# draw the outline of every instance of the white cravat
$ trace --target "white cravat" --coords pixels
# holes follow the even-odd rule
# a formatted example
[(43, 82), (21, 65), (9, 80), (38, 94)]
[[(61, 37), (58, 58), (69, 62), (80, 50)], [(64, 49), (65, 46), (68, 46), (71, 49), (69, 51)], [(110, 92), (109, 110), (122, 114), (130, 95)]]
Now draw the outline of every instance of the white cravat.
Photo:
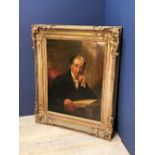
[(71, 70), (71, 73), (75, 87), (76, 87), (77, 90), (79, 86), (79, 82), (76, 78), (72, 72)]

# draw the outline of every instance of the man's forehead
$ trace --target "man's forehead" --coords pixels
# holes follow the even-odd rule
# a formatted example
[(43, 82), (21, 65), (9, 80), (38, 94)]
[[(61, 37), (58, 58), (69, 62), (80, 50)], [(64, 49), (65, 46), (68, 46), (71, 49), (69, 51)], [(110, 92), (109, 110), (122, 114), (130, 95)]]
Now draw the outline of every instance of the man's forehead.
[(83, 65), (84, 63), (84, 61), (83, 60), (79, 58), (75, 58), (73, 62), (75, 64), (79, 64)]

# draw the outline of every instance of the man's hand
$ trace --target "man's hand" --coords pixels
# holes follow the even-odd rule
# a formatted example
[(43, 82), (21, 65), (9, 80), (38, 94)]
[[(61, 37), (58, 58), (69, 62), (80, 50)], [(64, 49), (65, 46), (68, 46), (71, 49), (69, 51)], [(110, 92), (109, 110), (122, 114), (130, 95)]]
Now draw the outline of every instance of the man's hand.
[(76, 109), (76, 107), (70, 99), (65, 99), (64, 101), (65, 111), (68, 112), (73, 113)]
[(86, 81), (84, 75), (79, 75), (78, 80), (79, 82), (82, 87), (86, 87)]

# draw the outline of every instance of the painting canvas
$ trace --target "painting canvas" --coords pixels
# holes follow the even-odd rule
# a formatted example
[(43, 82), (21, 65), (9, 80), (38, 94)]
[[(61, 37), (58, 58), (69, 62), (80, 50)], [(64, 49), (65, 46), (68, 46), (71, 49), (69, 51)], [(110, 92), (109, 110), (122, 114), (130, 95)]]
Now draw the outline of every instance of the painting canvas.
[[(76, 40), (72, 41), (68, 40), (47, 40), (47, 51), (48, 73), (48, 109), (52, 111), (58, 112), (75, 116), (80, 117), (96, 120), (100, 120), (101, 93), (102, 89), (103, 78), (104, 50), (104, 44), (99, 42), (81, 41)], [(81, 71), (84, 68), (82, 78), (84, 78), (84, 85), (86, 86), (81, 86), (80, 79), (80, 70), (77, 66), (80, 60), (80, 57), (82, 57), (86, 63), (85, 66), (82, 65)], [(67, 110), (68, 105), (64, 104), (66, 99), (68, 99), (72, 102), (71, 108)], [(72, 75), (74, 76), (74, 72), (79, 75), (76, 76), (77, 81), (77, 88)], [(72, 63), (71, 59), (75, 57)]]
[(35, 106), (35, 112), (36, 122), (61, 126), (89, 133), (105, 139), (111, 139), (112, 135), (115, 115), (116, 98), (119, 60), (119, 55), (121, 32), (121, 27), (91, 26), (80, 26), (58, 25), (32, 25), (32, 37), (35, 56), (36, 97)]

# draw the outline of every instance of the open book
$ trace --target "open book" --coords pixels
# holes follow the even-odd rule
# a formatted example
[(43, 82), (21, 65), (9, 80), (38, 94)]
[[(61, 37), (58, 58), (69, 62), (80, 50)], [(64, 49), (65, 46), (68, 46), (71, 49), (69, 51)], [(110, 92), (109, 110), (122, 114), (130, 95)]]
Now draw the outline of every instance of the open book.
[(81, 108), (83, 108), (91, 105), (96, 104), (97, 100), (95, 99), (82, 99), (84, 100), (79, 100), (73, 101), (73, 104), (77, 105), (76, 106), (76, 107)]

